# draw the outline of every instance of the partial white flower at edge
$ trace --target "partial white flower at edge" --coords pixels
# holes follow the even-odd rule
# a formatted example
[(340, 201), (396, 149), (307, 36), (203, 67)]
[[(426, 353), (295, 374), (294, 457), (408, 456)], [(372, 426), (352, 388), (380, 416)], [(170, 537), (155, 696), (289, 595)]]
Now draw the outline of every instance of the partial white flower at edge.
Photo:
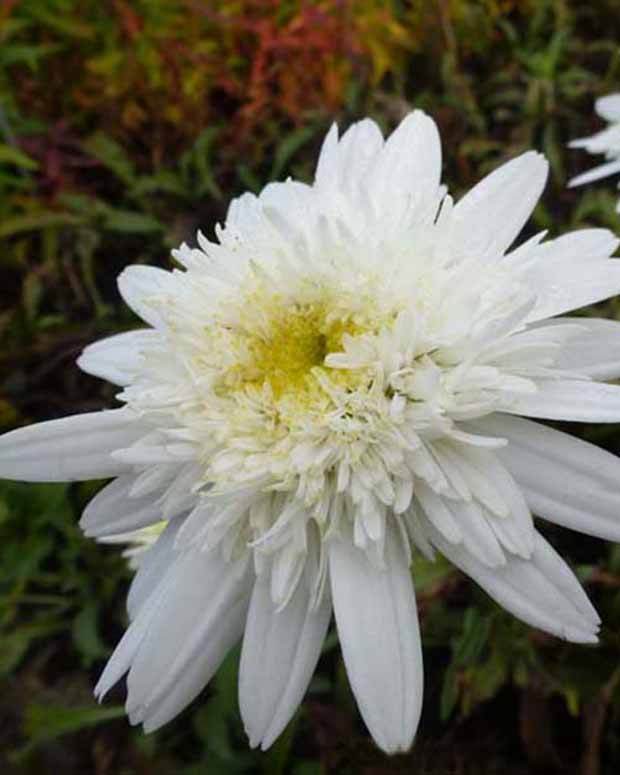
[[(591, 154), (604, 154), (607, 161), (596, 167), (571, 179), (568, 184), (569, 187), (577, 187), (609, 176), (620, 172), (620, 93), (615, 93), (597, 99), (595, 103), (595, 110), (597, 114), (608, 122), (609, 126), (591, 136), (575, 140), (568, 144), (570, 148), (583, 148)], [(615, 210), (620, 213), (620, 198)]]
[(510, 250), (546, 184), (548, 162), (531, 151), (499, 167), (456, 204), (440, 183), (442, 151), (433, 119), (416, 110), (385, 141), (375, 123), (364, 119), (339, 138), (334, 126), (325, 139), (312, 186), (289, 180), (234, 200), (215, 243), (198, 234), (199, 249), (182, 245), (174, 254), (179, 270), (132, 265), (118, 278), (121, 296), (149, 327), (105, 339), (86, 348), (78, 362), (82, 369), (119, 385), (122, 408), (70, 417), (14, 431), (0, 439), (0, 475), (33, 482), (115, 477), (89, 504), (80, 523), (87, 535), (99, 538), (170, 520), (139, 566), (128, 596), (130, 624), (95, 688), (99, 699), (126, 673), (129, 720), (150, 732), (166, 723), (192, 701), (214, 674), (227, 652), (242, 637), (239, 702), (251, 746), (270, 747), (305, 696), (333, 611), (346, 668), (363, 719), (380, 748), (390, 753), (409, 749), (419, 723), (423, 690), (422, 654), (411, 568), (418, 556), (441, 552), (516, 616), (535, 627), (576, 643), (596, 643), (599, 618), (569, 567), (537, 531), (531, 514), (588, 534), (620, 540), (620, 463), (614, 456), (578, 439), (522, 417), (608, 423), (620, 421), (620, 387), (602, 382), (620, 376), (620, 322), (562, 316), (620, 292), (620, 262), (609, 259), (619, 243), (607, 230), (587, 229), (548, 241), (540, 234)]

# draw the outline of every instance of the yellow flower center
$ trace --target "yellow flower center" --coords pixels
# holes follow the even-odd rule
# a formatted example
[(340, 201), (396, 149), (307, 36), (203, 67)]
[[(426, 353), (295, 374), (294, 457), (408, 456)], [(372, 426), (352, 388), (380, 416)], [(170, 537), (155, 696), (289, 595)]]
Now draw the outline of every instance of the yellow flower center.
[(219, 349), (227, 351), (227, 364), (215, 389), (221, 395), (253, 395), (267, 388), (280, 411), (287, 415), (304, 408), (324, 406), (326, 383), (351, 392), (369, 384), (369, 375), (363, 370), (332, 369), (325, 365), (326, 355), (343, 351), (343, 337), (378, 331), (380, 327), (393, 320), (393, 315), (380, 314), (372, 298), (350, 297), (345, 293), (312, 286), (300, 294), (300, 300), (285, 299), (260, 287), (243, 296), (236, 313), (229, 322), (222, 322), (219, 332)]
[(295, 305), (279, 310), (273, 315), (270, 328), (266, 336), (250, 336), (247, 345), (251, 360), (242, 381), (257, 384), (269, 383), (275, 399), (289, 393), (304, 391), (308, 386), (308, 379), (315, 368), (322, 367), (327, 354), (341, 350), (343, 333), (356, 334), (360, 330), (353, 320), (331, 320), (324, 304), (308, 304), (300, 306)]

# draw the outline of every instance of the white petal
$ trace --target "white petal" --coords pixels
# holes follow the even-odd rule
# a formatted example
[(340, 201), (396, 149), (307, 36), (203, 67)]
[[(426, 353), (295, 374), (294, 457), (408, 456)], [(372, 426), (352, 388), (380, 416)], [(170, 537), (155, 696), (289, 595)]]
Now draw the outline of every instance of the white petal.
[(161, 580), (153, 594), (147, 597), (136, 616), (115, 649), (99, 679), (94, 691), (95, 697), (100, 701), (128, 670), (140, 647), (148, 631), (149, 626), (159, 610), (163, 594), (170, 578), (169, 573), (165, 578)]
[(170, 292), (171, 273), (162, 269), (151, 266), (133, 265), (124, 269), (117, 280), (120, 293), (126, 304), (143, 320), (156, 328), (162, 326), (162, 319), (157, 307), (157, 301)]
[(595, 643), (600, 620), (571, 570), (540, 535), (536, 534), (534, 552), (529, 560), (511, 556), (505, 566), (491, 569), (479, 562), (463, 548), (446, 542), (439, 533), (435, 533), (433, 540), (440, 551), (452, 562), (471, 577), (493, 598), (501, 605), (516, 616), (529, 624), (566, 640), (581, 643)]
[(620, 160), (617, 159), (597, 166), (592, 169), (570, 179), (567, 185), (569, 188), (576, 187), (607, 177), (620, 171)]
[(476, 421), (475, 426), (485, 432), (501, 435), (509, 440), (509, 444), (496, 452), (523, 491), (529, 506), (535, 514), (556, 523), (584, 533), (620, 542), (620, 460), (612, 454), (584, 441), (548, 427), (519, 418), (496, 415)]
[(84, 372), (103, 379), (117, 385), (126, 386), (132, 382), (140, 368), (143, 357), (142, 353), (144, 349), (159, 339), (158, 333), (151, 330), (131, 331), (106, 338), (96, 342), (86, 347), (78, 359), (77, 364)]
[(149, 728), (153, 729), (153, 717), (161, 710), (166, 698), (186, 671), (191, 668), (197, 660), (200, 664), (200, 681), (194, 680), (179, 697), (175, 706), (177, 713), (198, 694), (214, 673), (229, 649), (240, 635), (249, 599), (251, 577), (247, 556), (238, 562), (226, 562), (215, 552), (207, 553), (192, 549), (182, 554), (169, 571), (170, 582), (165, 586), (158, 609), (132, 662), (127, 681), (128, 692), (127, 709), (133, 723), (140, 723), (150, 718)]
[(514, 241), (530, 216), (544, 188), (548, 172), (548, 164), (542, 155), (532, 152), (528, 152), (502, 165), (488, 175), (464, 196), (455, 206), (452, 213), (450, 242), (456, 250), (472, 254), (476, 248), (479, 255), (492, 257), (502, 255)]
[[(353, 124), (343, 135), (338, 144), (337, 151), (331, 171), (331, 178), (326, 175), (325, 180), (330, 180), (331, 185), (343, 187), (350, 189), (360, 183), (368, 168), (384, 145), (383, 137), (379, 128), (375, 122), (369, 119), (364, 119)], [(317, 183), (323, 180), (321, 169), (317, 169)]]
[(505, 517), (497, 517), (493, 515), (487, 514), (487, 521), (504, 547), (510, 552), (526, 558), (530, 557), (534, 547), (534, 524), (528, 505), (520, 488), (506, 468), (501, 464), (495, 454), (484, 455), (484, 464), (487, 475), (493, 479), (495, 485), (501, 493), (509, 508), (509, 514)]
[(514, 269), (537, 295), (538, 301), (527, 321), (531, 322), (559, 315), (591, 304), (617, 294), (620, 290), (620, 262), (608, 259), (618, 247), (618, 239), (611, 231), (603, 229), (584, 229), (567, 234), (554, 240), (543, 243), (531, 251), (527, 261), (513, 263)]
[(136, 477), (133, 473), (119, 477), (104, 487), (89, 503), (84, 511), (79, 524), (87, 537), (102, 537), (133, 530), (159, 522), (163, 519), (161, 508), (158, 504), (160, 493), (151, 494), (141, 497), (132, 497), (128, 494), (135, 483)]
[(512, 394), (509, 405), (504, 406), (504, 411), (536, 418), (593, 423), (597, 422), (608, 423), (620, 422), (620, 386), (579, 380), (549, 379), (536, 380), (537, 392), (530, 394)]
[(432, 118), (420, 110), (416, 110), (405, 118), (386, 141), (383, 150), (376, 158), (369, 182), (369, 191), (375, 202), (378, 212), (384, 211), (391, 214), (394, 208), (410, 206), (412, 199), (417, 196), (421, 204), (425, 203), (423, 198), (433, 198), (437, 196), (441, 174), (441, 145), (438, 129)]
[(337, 169), (338, 165), (338, 127), (336, 123), (333, 123), (324, 139), (319, 156), (315, 176), (315, 185), (320, 186), (328, 186), (336, 180), (338, 173)]
[(127, 598), (127, 608), (130, 620), (133, 621), (148, 598), (153, 594), (165, 577), (168, 570), (178, 555), (174, 550), (175, 540), (183, 520), (174, 520), (169, 523), (153, 545), (146, 553), (131, 583)]
[(620, 93), (615, 93), (598, 98), (595, 103), (595, 110), (598, 115), (610, 122), (615, 122), (620, 121)]
[(424, 483), (420, 481), (415, 485), (415, 495), (422, 510), (426, 517), (444, 536), (449, 542), (456, 543), (462, 541), (463, 537), (461, 528), (443, 499)]
[(133, 443), (146, 434), (147, 430), (130, 410), (122, 409), (82, 414), (36, 424), (7, 433), (0, 437), (0, 477), (22, 481), (35, 481), (50, 482), (77, 481), (115, 476), (127, 471), (128, 465), (111, 457), (111, 453)]
[(503, 565), (506, 561), (505, 554), (490, 524), (491, 520), (505, 519), (505, 517), (492, 516), (487, 520), (483, 509), (476, 502), (450, 501), (444, 497), (444, 502), (454, 515), (460, 525), (463, 535), (463, 546), (483, 564), (493, 568)]
[(335, 539), (329, 546), (331, 584), (335, 615), (344, 660), (350, 682), (362, 716), (376, 743), (388, 753), (407, 750), (411, 745), (418, 725), (421, 709), (423, 686), (422, 654), (414, 591), (409, 567), (402, 546), (390, 528), (386, 540), (386, 569), (379, 570), (369, 562), (365, 553), (354, 547), (349, 540)]
[(556, 318), (545, 325), (560, 325), (570, 323), (575, 324), (583, 330), (570, 337), (562, 346), (556, 358), (555, 366), (560, 369), (578, 372), (599, 380), (615, 379), (620, 377), (620, 322), (615, 320), (588, 318)]
[(247, 613), (247, 601), (243, 600), (233, 604), (230, 608), (224, 611), (215, 631), (191, 656), (178, 676), (169, 681), (159, 700), (155, 701), (146, 710), (131, 714), (130, 721), (135, 724), (140, 722), (144, 711), (143, 727), (146, 734), (157, 730), (178, 715), (200, 692), (212, 677), (229, 651), (240, 640)]
[(310, 610), (311, 595), (307, 584), (300, 582), (293, 596), (284, 609), (278, 612), (271, 598), (269, 578), (266, 572), (255, 584), (247, 619), (240, 664), (239, 687), (239, 699), (242, 718), (252, 747), (259, 745), (265, 750), (273, 743), (291, 719), (302, 699), (318, 661), (331, 614), (331, 603), (327, 595), (317, 610)]

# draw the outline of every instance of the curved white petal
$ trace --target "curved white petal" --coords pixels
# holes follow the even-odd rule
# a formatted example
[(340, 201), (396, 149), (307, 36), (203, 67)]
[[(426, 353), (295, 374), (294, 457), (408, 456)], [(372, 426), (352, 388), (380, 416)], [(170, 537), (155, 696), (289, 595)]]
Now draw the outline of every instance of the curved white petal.
[(333, 125), (326, 137), (320, 154), (315, 177), (315, 185), (320, 189), (332, 189), (346, 187), (350, 190), (361, 183), (364, 175), (383, 147), (384, 141), (380, 130), (376, 123), (368, 118), (352, 124), (339, 140), (337, 126)]
[(487, 520), (485, 516), (485, 512), (479, 504), (475, 502), (454, 501), (444, 498), (444, 503), (453, 513), (462, 531), (464, 547), (469, 551), (483, 564), (490, 567), (497, 567), (506, 563), (505, 554), (490, 523), (492, 519), (500, 520), (505, 518), (491, 515)]
[(510, 472), (523, 492), (527, 502), (534, 513), (548, 520), (584, 533), (620, 542), (620, 459), (596, 446), (551, 428), (519, 418), (500, 415), (493, 415), (475, 422), (475, 427), (481, 431), (508, 439), (509, 444), (496, 453)]
[(483, 257), (500, 257), (511, 245), (530, 216), (544, 188), (548, 172), (548, 164), (544, 157), (534, 152), (527, 152), (503, 165), (488, 175), (472, 189), (455, 205), (446, 228), (450, 229), (450, 242), (457, 254), (476, 255)]
[(159, 336), (156, 331), (148, 330), (139, 330), (114, 335), (98, 341), (86, 347), (77, 360), (78, 367), (87, 373), (106, 380), (114, 384), (124, 386), (129, 385), (139, 371), (143, 356), (143, 350), (158, 340)]
[(389, 215), (391, 221), (398, 221), (414, 201), (419, 206), (433, 205), (438, 193), (441, 175), (441, 144), (438, 129), (432, 118), (419, 109), (407, 116), (387, 139), (381, 152), (376, 156), (374, 165), (369, 174), (368, 190), (373, 199), (377, 212)]
[(608, 260), (617, 248), (619, 241), (611, 231), (603, 229), (583, 229), (541, 244), (529, 251), (527, 260), (511, 262), (520, 279), (526, 282), (537, 295), (537, 303), (528, 317), (528, 323), (563, 314), (613, 296), (620, 291), (620, 261)]
[(162, 516), (161, 506), (157, 504), (162, 493), (158, 492), (139, 497), (131, 497), (129, 494), (136, 480), (136, 476), (132, 474), (126, 474), (119, 477), (99, 491), (95, 497), (91, 500), (84, 511), (79, 524), (87, 537), (102, 537), (133, 530), (162, 521)]
[(343, 656), (349, 679), (362, 716), (376, 743), (388, 753), (407, 750), (412, 744), (420, 717), (423, 687), (422, 655), (414, 591), (409, 566), (402, 545), (389, 528), (386, 537), (386, 568), (382, 570), (372, 565), (364, 552), (354, 547), (350, 541), (336, 538), (329, 545), (330, 576), (334, 610)]
[(432, 539), (436, 546), (447, 558), (479, 584), (489, 595), (510, 612), (527, 623), (566, 640), (579, 643), (596, 643), (598, 627), (600, 620), (572, 571), (540, 535), (536, 533), (534, 549), (530, 560), (512, 556), (504, 566), (491, 569), (476, 560), (465, 548), (447, 543), (439, 533), (434, 532)]
[(508, 413), (537, 418), (592, 423), (611, 423), (620, 422), (620, 386), (581, 380), (557, 379), (541, 379), (535, 381), (537, 389), (535, 393), (510, 394), (510, 400), (502, 409)]
[(180, 672), (170, 681), (158, 700), (154, 700), (146, 709), (140, 709), (130, 713), (130, 720), (132, 724), (142, 723), (145, 733), (153, 732), (166, 724), (181, 712), (202, 690), (215, 673), (228, 652), (240, 640), (247, 612), (247, 600), (240, 600), (224, 611), (215, 631), (191, 656)]
[(567, 184), (568, 188), (576, 187), (607, 177), (620, 171), (620, 160), (617, 159), (597, 166), (592, 169), (578, 175), (570, 179)]
[(125, 302), (140, 318), (157, 329), (162, 326), (162, 319), (157, 307), (160, 300), (169, 293), (172, 274), (165, 270), (152, 266), (132, 265), (125, 268), (119, 276), (117, 281), (120, 294)]
[(115, 476), (128, 471), (128, 465), (110, 456), (114, 451), (129, 446), (146, 434), (147, 430), (130, 410), (124, 408), (70, 416), (29, 426), (7, 433), (0, 437), (0, 477), (33, 482), (54, 482), (77, 481)]
[(620, 93), (614, 93), (598, 98), (595, 102), (595, 109), (598, 115), (610, 122), (616, 122), (620, 121)]
[(331, 602), (326, 594), (318, 610), (311, 610), (311, 592), (303, 579), (285, 608), (279, 611), (272, 601), (268, 573), (256, 581), (250, 604), (241, 654), (239, 684), (239, 699), (242, 718), (252, 747), (259, 745), (265, 750), (270, 746), (287, 725), (302, 700), (319, 658), (331, 614)]
[(130, 620), (134, 620), (146, 601), (156, 590), (165, 577), (168, 570), (178, 555), (174, 550), (176, 537), (183, 520), (174, 520), (169, 523), (153, 545), (146, 553), (136, 572), (129, 588), (127, 599), (127, 609)]
[[(168, 572), (168, 582), (163, 590), (158, 608), (132, 661), (127, 680), (127, 710), (133, 723), (149, 722), (147, 727), (154, 730), (155, 720), (163, 710), (171, 691), (182, 681), (185, 691), (178, 697), (175, 707), (177, 713), (196, 696), (216, 671), (227, 652), (241, 635), (247, 609), (253, 576), (247, 556), (236, 562), (227, 562), (216, 552), (204, 552), (192, 549), (183, 553)], [(192, 674), (193, 681), (190, 685), (182, 678), (188, 669)]]
[(620, 321), (594, 318), (567, 318), (554, 319), (546, 322), (545, 326), (568, 324), (573, 324), (582, 329), (563, 343), (555, 361), (555, 366), (560, 369), (577, 372), (599, 380), (615, 379), (620, 377)]

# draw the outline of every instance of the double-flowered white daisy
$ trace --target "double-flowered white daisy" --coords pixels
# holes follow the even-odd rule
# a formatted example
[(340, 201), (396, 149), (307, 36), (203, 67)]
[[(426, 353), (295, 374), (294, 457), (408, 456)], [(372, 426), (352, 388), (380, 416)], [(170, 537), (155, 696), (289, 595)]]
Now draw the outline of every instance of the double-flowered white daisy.
[(418, 552), (432, 559), (437, 549), (479, 583), (498, 602), (528, 623), (573, 642), (596, 643), (599, 619), (570, 569), (536, 530), (531, 513), (585, 533), (620, 540), (620, 464), (614, 456), (576, 438), (518, 416), (589, 422), (620, 421), (620, 387), (599, 381), (620, 376), (620, 323), (605, 320), (559, 317), (620, 291), (620, 262), (608, 259), (619, 243), (608, 230), (583, 230), (549, 241), (541, 233), (508, 253), (544, 188), (548, 164), (538, 153), (525, 153), (489, 175), (455, 205), (440, 182), (441, 154), (437, 127), (428, 116), (416, 110), (385, 141), (375, 123), (364, 119), (339, 138), (334, 126), (325, 139), (312, 186), (289, 180), (234, 200), (214, 243), (199, 234), (199, 248), (174, 251), (179, 270), (132, 265), (118, 279), (122, 297), (149, 327), (102, 340), (83, 351), (81, 369), (120, 385), (123, 408), (70, 417), (11, 432), (0, 440), (0, 475), (17, 479), (54, 481), (117, 477), (89, 503), (81, 523), (87, 535), (102, 538), (170, 520), (141, 562), (128, 596), (130, 624), (95, 689), (100, 698), (126, 673), (130, 721), (155, 730), (180, 712), (205, 686), (230, 648), (243, 637), (239, 686), (240, 709), (252, 745), (270, 746), (291, 718), (309, 685), (333, 611), (346, 668), (362, 716), (378, 745), (389, 753), (409, 748), (418, 726), (423, 694), (422, 654), (411, 569)]
[[(608, 127), (588, 137), (578, 139), (568, 144), (573, 148), (583, 148), (591, 154), (604, 154), (608, 161), (590, 170), (571, 179), (568, 183), (569, 187), (575, 187), (607, 177), (620, 171), (620, 92), (596, 99), (595, 110), (598, 115), (609, 123)], [(616, 209), (620, 213), (620, 199)]]

